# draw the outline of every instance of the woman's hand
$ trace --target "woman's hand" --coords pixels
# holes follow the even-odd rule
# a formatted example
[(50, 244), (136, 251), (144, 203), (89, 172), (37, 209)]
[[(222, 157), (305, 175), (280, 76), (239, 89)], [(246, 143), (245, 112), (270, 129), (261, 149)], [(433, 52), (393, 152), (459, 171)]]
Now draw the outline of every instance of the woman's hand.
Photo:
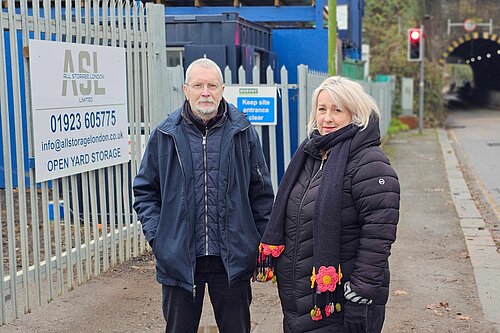
[(344, 314), (344, 326), (343, 333), (367, 333), (367, 319), (368, 305), (364, 304), (358, 304), (350, 301), (346, 301), (343, 308)]

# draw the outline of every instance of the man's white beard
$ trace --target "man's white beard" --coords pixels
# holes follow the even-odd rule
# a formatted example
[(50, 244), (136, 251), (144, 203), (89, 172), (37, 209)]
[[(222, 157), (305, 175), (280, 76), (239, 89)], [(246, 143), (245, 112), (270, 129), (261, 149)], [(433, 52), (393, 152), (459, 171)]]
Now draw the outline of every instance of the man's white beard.
[(212, 100), (200, 100), (198, 103), (210, 101), (210, 102), (214, 103), (214, 106), (212, 107), (206, 108), (208, 107), (202, 107), (198, 105), (195, 106), (195, 111), (200, 114), (206, 115), (210, 115), (217, 112), (219, 105), (219, 103), (216, 103)]

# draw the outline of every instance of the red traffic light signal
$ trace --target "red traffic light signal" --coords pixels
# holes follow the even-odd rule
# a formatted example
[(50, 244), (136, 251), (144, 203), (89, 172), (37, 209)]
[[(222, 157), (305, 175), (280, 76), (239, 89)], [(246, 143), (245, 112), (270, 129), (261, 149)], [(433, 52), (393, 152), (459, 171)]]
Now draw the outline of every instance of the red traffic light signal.
[(420, 39), (420, 29), (414, 29), (410, 31), (410, 39), (414, 41), (416, 41)]
[(422, 59), (421, 48), (421, 41), (422, 37), (420, 28), (410, 28), (412, 29), (408, 29), (408, 60), (411, 61), (421, 61)]

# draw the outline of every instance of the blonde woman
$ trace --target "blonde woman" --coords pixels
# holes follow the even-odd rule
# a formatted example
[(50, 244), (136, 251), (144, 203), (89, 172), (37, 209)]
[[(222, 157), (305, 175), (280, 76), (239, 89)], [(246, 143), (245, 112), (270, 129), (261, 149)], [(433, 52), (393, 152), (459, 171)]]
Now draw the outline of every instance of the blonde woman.
[(379, 110), (373, 99), (365, 92), (359, 84), (346, 78), (335, 76), (325, 80), (313, 93), (312, 110), (308, 127), (308, 138), (304, 140), (293, 157), (280, 185), (269, 223), (260, 246), (260, 280), (266, 280), (274, 276), (278, 283), (279, 295), (284, 316), (283, 325), (284, 332), (380, 332), (384, 321), (385, 307), (388, 297), (389, 275), (388, 259), (391, 247), (396, 237), (396, 228), (399, 217), (400, 186), (397, 176), (380, 147)]

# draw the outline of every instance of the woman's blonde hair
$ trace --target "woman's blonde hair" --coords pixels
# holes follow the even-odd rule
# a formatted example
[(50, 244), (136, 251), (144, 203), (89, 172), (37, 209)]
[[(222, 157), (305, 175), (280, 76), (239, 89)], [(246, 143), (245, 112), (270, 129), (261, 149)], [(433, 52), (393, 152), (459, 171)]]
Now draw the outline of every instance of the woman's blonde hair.
[(339, 109), (351, 112), (352, 116), (352, 122), (363, 130), (365, 129), (369, 122), (370, 116), (373, 112), (380, 119), (380, 111), (373, 98), (365, 92), (360, 84), (344, 77), (338, 76), (332, 76), (323, 81), (318, 88), (315, 89), (312, 95), (312, 108), (307, 128), (309, 136), (316, 127), (316, 111), (318, 103), (318, 97), (321, 91), (326, 90), (333, 102)]

